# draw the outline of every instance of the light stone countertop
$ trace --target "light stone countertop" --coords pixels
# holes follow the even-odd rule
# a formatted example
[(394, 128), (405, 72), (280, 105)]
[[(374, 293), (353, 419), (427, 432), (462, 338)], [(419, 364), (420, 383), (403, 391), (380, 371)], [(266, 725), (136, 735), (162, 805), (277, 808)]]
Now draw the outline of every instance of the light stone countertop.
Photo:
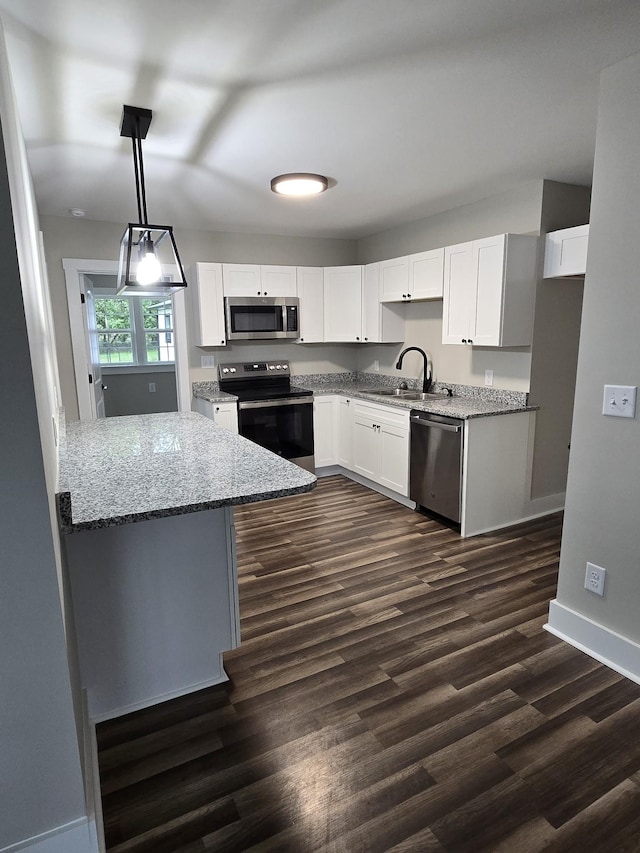
[(60, 470), (57, 500), (61, 528), (64, 533), (119, 525), (149, 519), (183, 514), (225, 506), (249, 503), (310, 491), (316, 484), (315, 476), (252, 442), (218, 426), (211, 420), (197, 413), (176, 412), (111, 418), (62, 424), (60, 438)]
[[(507, 399), (498, 401), (481, 397), (456, 394), (452, 397), (433, 398), (427, 401), (408, 400), (374, 393), (375, 383), (368, 380), (351, 380), (343, 374), (337, 374), (334, 379), (331, 374), (317, 375), (317, 381), (300, 374), (292, 378), (295, 386), (310, 390), (316, 395), (339, 394), (391, 406), (402, 409), (424, 411), (465, 420), (527, 411), (535, 411), (538, 407), (524, 404), (521, 399), (524, 395), (519, 392), (502, 392)], [(233, 402), (238, 399), (233, 395), (220, 391), (216, 383), (194, 383), (194, 395), (213, 403)], [(507, 401), (511, 393), (514, 402)], [(384, 387), (395, 387), (388, 383)]]

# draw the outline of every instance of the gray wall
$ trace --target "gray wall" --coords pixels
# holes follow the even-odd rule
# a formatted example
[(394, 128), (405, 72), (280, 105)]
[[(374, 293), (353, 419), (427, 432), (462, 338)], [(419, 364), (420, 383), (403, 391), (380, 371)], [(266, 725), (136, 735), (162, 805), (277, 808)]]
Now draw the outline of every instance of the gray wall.
[[(638, 166), (640, 53), (602, 72), (590, 222), (588, 270), (585, 281), (569, 474), (557, 598), (560, 603), (631, 640), (640, 642), (638, 607), (640, 600), (640, 525), (637, 520), (640, 503), (640, 418), (622, 420), (601, 415), (604, 383), (638, 385), (640, 362), (640, 337), (637, 326), (640, 315), (640, 242), (638, 235), (640, 220), (640, 170)], [(583, 589), (586, 561), (601, 565), (608, 570), (605, 598), (600, 598)]]
[[(507, 232), (538, 234), (540, 229), (543, 186), (543, 181), (533, 181), (513, 191), (448, 211), (362, 239), (358, 244), (358, 261), (366, 263)], [(531, 363), (530, 348), (493, 349), (448, 345), (442, 345), (442, 299), (430, 302), (407, 304), (406, 309), (406, 345), (420, 346), (429, 352), (433, 360), (435, 377), (441, 381), (461, 384), (484, 385), (484, 370), (494, 370), (494, 387), (528, 391)], [(395, 363), (402, 345), (386, 345), (362, 348), (358, 352), (358, 369), (372, 371), (374, 360), (378, 360), (381, 373), (396, 374)], [(420, 371), (421, 358), (411, 356), (405, 361), (407, 375), (417, 376)]]
[[(50, 371), (45, 359), (46, 340), (33, 340), (30, 348), (27, 328), (42, 329), (34, 311), (39, 283), (33, 275), (23, 281), (17, 258), (16, 234), (22, 248), (37, 258), (37, 232), (25, 230), (13, 217), (2, 139), (0, 143), (0, 255), (3, 260), (2, 307), (0, 318), (0, 408), (3, 413), (0, 444), (0, 539), (2, 543), (0, 619), (0, 849), (84, 817), (86, 813), (58, 583), (55, 534), (52, 529), (51, 506), (52, 496), (47, 488), (46, 466), (55, 463), (51, 430), (53, 411), (46, 405), (49, 389), (45, 388)], [(0, 63), (3, 136), (17, 142), (18, 133), (12, 113), (6, 102), (7, 71), (4, 65), (4, 47), (0, 43)], [(14, 158), (14, 180), (25, 185), (21, 211), (31, 202), (28, 174), (16, 175)], [(21, 264), (29, 262), (26, 253), (21, 251)], [(38, 402), (44, 403), (39, 423)], [(41, 428), (47, 431), (41, 442)]]
[[(106, 417), (174, 411), (178, 411), (175, 371), (167, 371), (119, 373), (102, 370), (102, 381), (107, 387), (104, 393)], [(155, 383), (156, 392), (150, 392), (149, 383)]]
[[(78, 414), (62, 258), (66, 257), (117, 260), (124, 223), (111, 223), (60, 217), (41, 217), (54, 317), (63, 404), (69, 420), (77, 419)], [(190, 266), (196, 262), (236, 262), (319, 266), (357, 263), (355, 241), (229, 233), (175, 230), (176, 237), (183, 265), (188, 274)], [(323, 367), (333, 370), (353, 369), (356, 354), (347, 347), (324, 347), (322, 353), (313, 347), (289, 347), (286, 355), (279, 351), (279, 355), (290, 359), (294, 369), (304, 372), (316, 372)], [(200, 357), (206, 351), (190, 345), (189, 352), (191, 381), (204, 381), (216, 378), (215, 371), (200, 368)], [(257, 358), (255, 347), (236, 345), (222, 350), (225, 361)], [(191, 293), (187, 287), (186, 296), (188, 322), (192, 322)], [(265, 356), (274, 349), (261, 348), (257, 351)]]
[[(536, 298), (530, 386), (530, 402), (541, 407), (537, 413), (531, 495), (533, 499), (563, 492), (566, 487), (581, 317), (583, 288), (583, 280), (559, 279), (543, 279), (544, 245), (541, 241), (539, 257), (539, 277)], [(541, 234), (589, 222), (590, 188), (544, 181)]]

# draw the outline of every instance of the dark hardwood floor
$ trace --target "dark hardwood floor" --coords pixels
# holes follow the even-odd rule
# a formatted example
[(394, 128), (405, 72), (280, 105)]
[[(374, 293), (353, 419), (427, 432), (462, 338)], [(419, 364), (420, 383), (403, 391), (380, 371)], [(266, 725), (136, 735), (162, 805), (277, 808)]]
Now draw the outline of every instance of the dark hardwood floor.
[(493, 534), (463, 540), (450, 529), (343, 478), (331, 476), (309, 494), (240, 508), (236, 511), (242, 646), (224, 657), (230, 682), (98, 726), (105, 836), (110, 853), (200, 853), (204, 851), (368, 851), (503, 851), (507, 853), (640, 851), (640, 687), (542, 630), (555, 591), (562, 516), (556, 515)]

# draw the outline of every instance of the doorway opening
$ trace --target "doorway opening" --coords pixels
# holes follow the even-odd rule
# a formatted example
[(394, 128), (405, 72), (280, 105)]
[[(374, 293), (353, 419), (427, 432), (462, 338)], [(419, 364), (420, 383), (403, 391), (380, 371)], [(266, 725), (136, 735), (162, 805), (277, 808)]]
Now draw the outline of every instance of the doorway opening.
[[(186, 335), (186, 320), (183, 290), (172, 293), (160, 289), (139, 294), (116, 295), (117, 262), (64, 259), (79, 417), (83, 419), (174, 411), (189, 411), (191, 406)], [(163, 269), (166, 278), (170, 280), (174, 271)]]

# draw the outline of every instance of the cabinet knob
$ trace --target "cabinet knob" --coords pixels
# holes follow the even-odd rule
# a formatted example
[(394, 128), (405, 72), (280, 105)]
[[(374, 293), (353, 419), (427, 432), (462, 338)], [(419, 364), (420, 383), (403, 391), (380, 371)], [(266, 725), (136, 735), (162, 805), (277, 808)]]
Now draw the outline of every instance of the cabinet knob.
[(463, 338), (462, 341), (463, 344), (467, 343), (467, 340)]
[(264, 291), (266, 292), (263, 292), (263, 295), (266, 295), (264, 296), (268, 295), (268, 292)]
[(407, 296), (406, 294), (402, 294), (402, 298), (404, 299), (408, 297)]
[(368, 341), (368, 337), (365, 336), (364, 340), (367, 341)]
[(221, 340), (221, 344), (223, 344), (224, 346), (225, 342), (224, 340), (223, 340)]
[(216, 412), (219, 412), (220, 411), (220, 407), (218, 406), (216, 406), (215, 409)]
[(411, 293), (407, 294), (407, 298), (410, 299), (411, 299), (411, 294), (409, 294)]
[(356, 340), (358, 340), (359, 342), (360, 338), (359, 336), (358, 336), (356, 336)]
[(468, 339), (468, 344), (473, 344), (473, 340), (472, 339)]

